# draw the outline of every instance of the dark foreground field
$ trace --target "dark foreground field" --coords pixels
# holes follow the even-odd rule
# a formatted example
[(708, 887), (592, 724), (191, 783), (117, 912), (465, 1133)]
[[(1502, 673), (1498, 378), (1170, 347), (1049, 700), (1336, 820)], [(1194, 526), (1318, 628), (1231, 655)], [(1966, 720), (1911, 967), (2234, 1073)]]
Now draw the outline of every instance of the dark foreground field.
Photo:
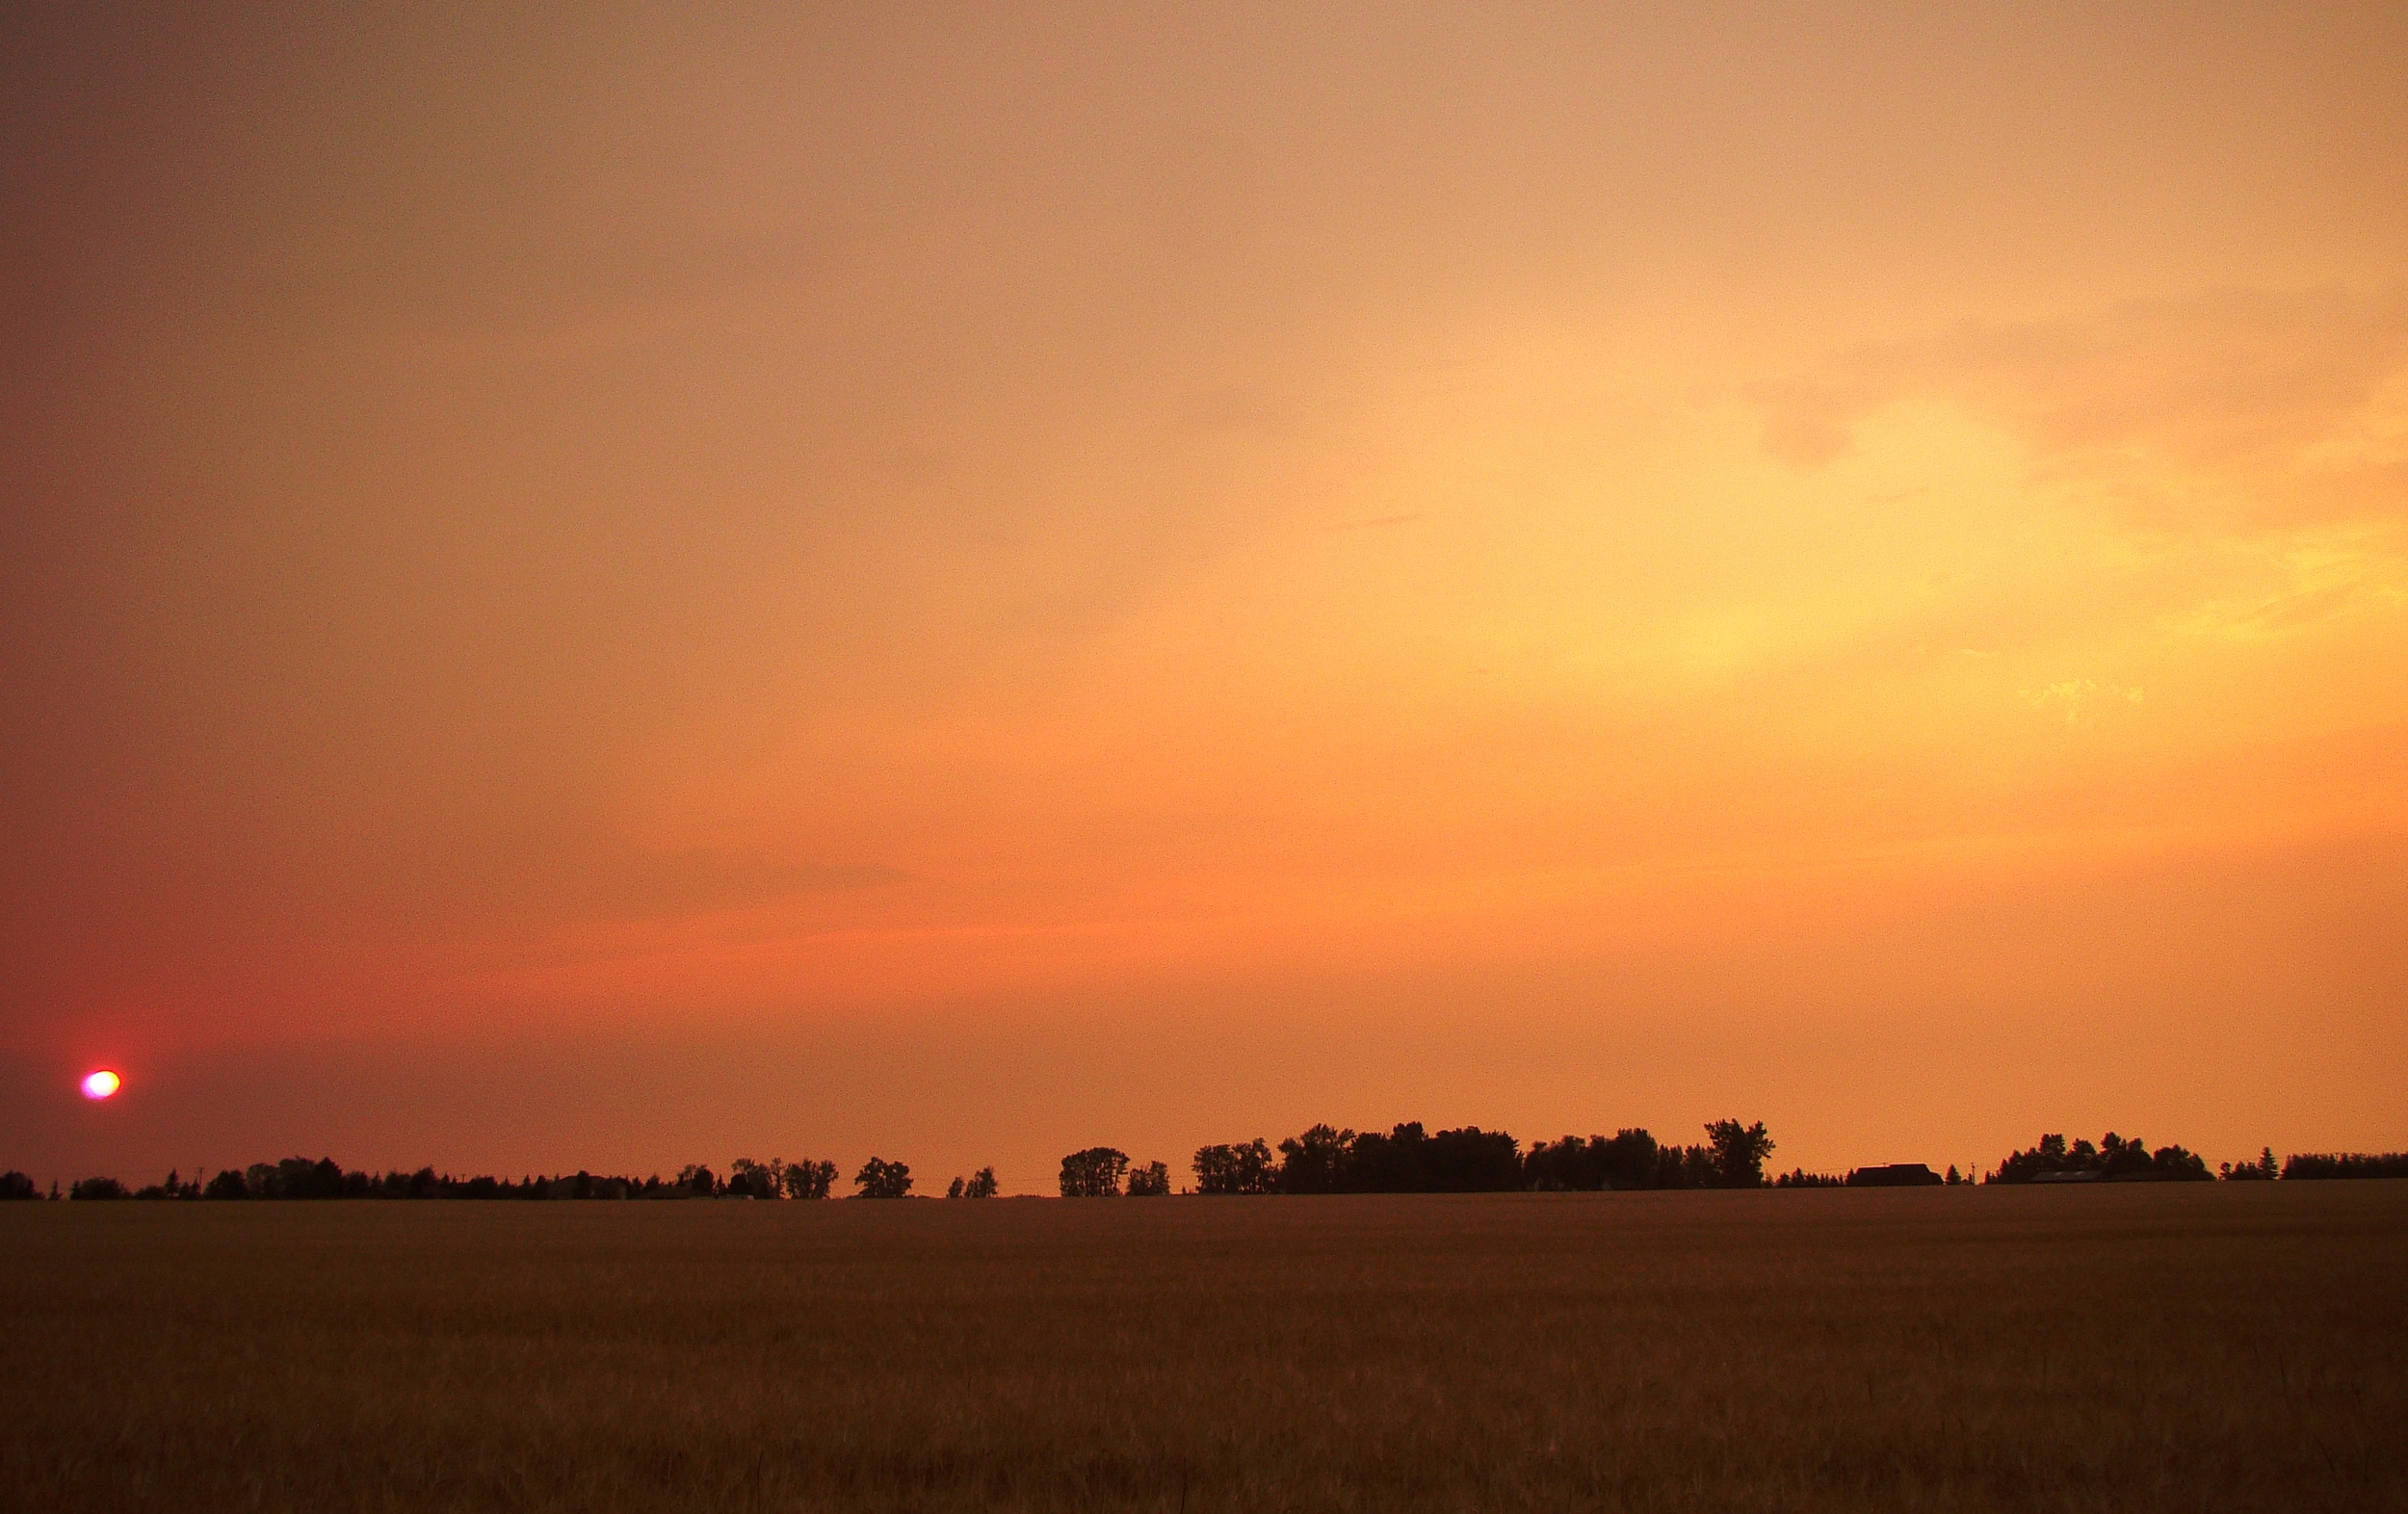
[(13, 1509), (1126, 1509), (2366, 1510), (2408, 1505), (2408, 1183), (2160, 1188), (987, 1203), (13, 1205), (0, 1212), (0, 1502)]

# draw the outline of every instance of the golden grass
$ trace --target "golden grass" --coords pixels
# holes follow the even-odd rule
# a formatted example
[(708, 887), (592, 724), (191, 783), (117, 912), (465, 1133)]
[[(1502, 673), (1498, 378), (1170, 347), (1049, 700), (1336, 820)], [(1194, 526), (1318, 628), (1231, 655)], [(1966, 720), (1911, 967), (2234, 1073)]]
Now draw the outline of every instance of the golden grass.
[(2408, 1183), (2137, 1188), (974, 1203), (13, 1205), (0, 1212), (0, 1505), (13, 1509), (1028, 1510), (2362, 1510), (2408, 1507)]

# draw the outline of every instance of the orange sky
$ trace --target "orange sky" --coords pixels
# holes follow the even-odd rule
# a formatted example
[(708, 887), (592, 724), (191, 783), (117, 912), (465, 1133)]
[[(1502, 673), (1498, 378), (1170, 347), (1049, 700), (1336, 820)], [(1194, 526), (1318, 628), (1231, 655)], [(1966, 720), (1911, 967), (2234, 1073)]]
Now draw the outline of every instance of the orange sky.
[[(1764, 1117), (1789, 1164), (1990, 1161), (2046, 1129), (2185, 1141), (2215, 1161), (2288, 1149), (2408, 1146), (2408, 18), (2397, 9), (1688, 7), (876, 9), (796, 19), (675, 10), (420, 15), (15, 10), (0, 20), (0, 1167), (139, 1175), (305, 1152), (367, 1165), (650, 1170), (738, 1156), (900, 1157), (934, 1182), (991, 1161), (1010, 1189), (1048, 1189), (1060, 1152), (1102, 1141), (1179, 1166), (1198, 1142), (1413, 1118), (1543, 1136)], [(73, 1079), (104, 1061), (127, 1073), (114, 1105), (84, 1108)]]

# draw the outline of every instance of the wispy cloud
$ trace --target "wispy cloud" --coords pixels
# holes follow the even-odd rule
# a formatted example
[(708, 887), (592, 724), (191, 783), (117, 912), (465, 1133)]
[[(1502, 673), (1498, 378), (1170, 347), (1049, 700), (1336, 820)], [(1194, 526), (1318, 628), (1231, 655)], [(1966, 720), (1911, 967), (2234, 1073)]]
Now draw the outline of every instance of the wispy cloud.
[(1800, 468), (1820, 468), (1850, 451), (1859, 424), (1896, 403), (1925, 398), (1955, 405), (2022, 437), (2040, 475), (2163, 526), (2235, 513), (2247, 525), (2306, 524), (2397, 512), (2408, 467), (2408, 288), (2369, 295), (2234, 289), (2186, 300), (2125, 303), (2083, 316), (2018, 324), (1968, 324), (1929, 339), (1858, 347), (1806, 372), (1750, 386), (1768, 454)]
[(2085, 707), (2103, 700), (2114, 700), (2135, 705), (2144, 701), (2144, 692), (2141, 688), (2101, 683), (2090, 678), (2075, 678), (2023, 691), (2021, 696), (2037, 708), (2062, 712), (2066, 724), (2080, 724)]

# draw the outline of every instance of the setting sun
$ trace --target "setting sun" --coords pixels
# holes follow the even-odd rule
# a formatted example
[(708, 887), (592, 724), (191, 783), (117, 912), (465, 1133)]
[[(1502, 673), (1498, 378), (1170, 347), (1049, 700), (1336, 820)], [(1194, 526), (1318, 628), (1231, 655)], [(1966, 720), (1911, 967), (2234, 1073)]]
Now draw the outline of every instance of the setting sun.
[(121, 1078), (114, 1071), (102, 1069), (91, 1073), (82, 1080), (81, 1088), (86, 1099), (96, 1101), (106, 1100), (118, 1093), (121, 1085)]

